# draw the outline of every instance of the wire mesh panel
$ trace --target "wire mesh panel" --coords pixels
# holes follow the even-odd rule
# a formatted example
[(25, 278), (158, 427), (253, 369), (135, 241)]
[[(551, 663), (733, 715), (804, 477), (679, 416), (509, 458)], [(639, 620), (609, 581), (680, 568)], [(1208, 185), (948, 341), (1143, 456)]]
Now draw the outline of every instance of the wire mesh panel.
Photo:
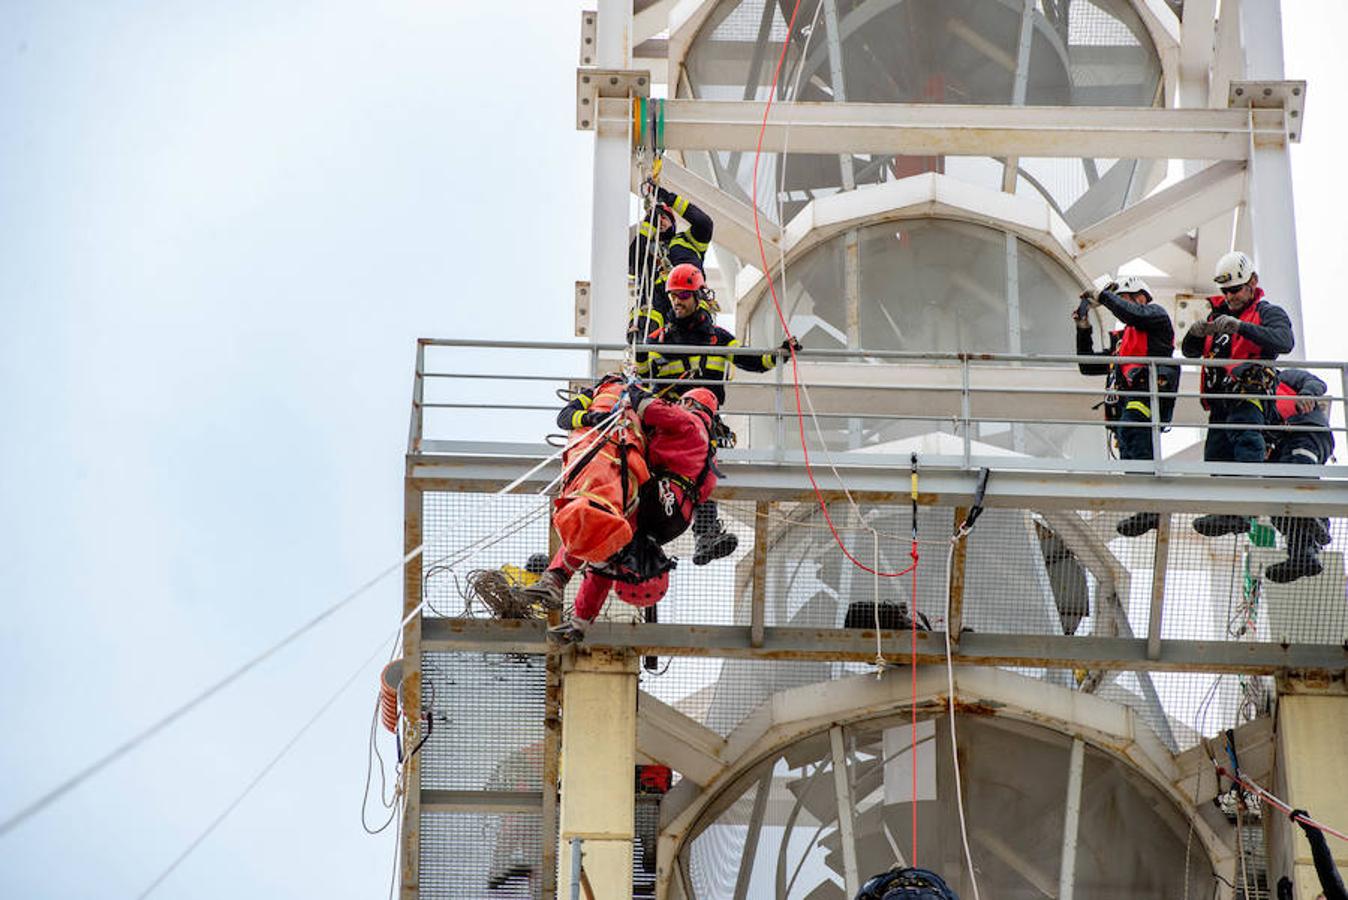
[(420, 896), (426, 900), (464, 900), (468, 898), (491, 898), (495, 900), (532, 900), (541, 896), (541, 816), (537, 814), (425, 813), (421, 818)]
[(507, 565), (523, 570), (531, 555), (548, 553), (548, 502), (546, 497), (524, 494), (497, 495), (476, 493), (428, 492), (423, 497), (423, 533), (424, 537), (423, 590), (427, 616), (484, 616), (490, 614), (479, 598), (474, 597), (468, 586), (473, 571), (497, 569)]
[(432, 706), (436, 723), (421, 752), (423, 789), (515, 791), (536, 791), (541, 789), (545, 677), (543, 658), (516, 654), (445, 653), (423, 653), (423, 700)]

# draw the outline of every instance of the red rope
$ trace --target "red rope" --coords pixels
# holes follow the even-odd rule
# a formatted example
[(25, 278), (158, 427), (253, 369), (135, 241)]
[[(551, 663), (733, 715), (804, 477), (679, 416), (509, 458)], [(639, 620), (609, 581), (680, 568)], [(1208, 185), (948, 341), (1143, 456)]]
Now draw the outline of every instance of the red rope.
[(806, 473), (825, 520), (839, 549), (852, 564), (866, 572), (881, 577), (899, 577), (914, 571), (917, 565), (916, 556), (912, 565), (896, 571), (884, 571), (871, 568), (851, 553), (845, 545), (836, 528), (814, 474), (806, 439), (797, 356), (792, 335), (782, 309), (768, 263), (760, 227), (758, 199), (758, 173), (767, 122), (775, 95), (781, 68), (790, 42), (800, 5), (800, 0), (796, 0), (787, 28), (787, 35), (773, 73), (772, 83), (757, 141), (752, 172), (752, 200), (754, 228), (763, 269), (776, 314), (787, 338), (791, 358), (793, 387), (797, 411), (799, 436), (804, 458)]
[(842, 553), (854, 566), (877, 577), (895, 578), (912, 573), (912, 587), (910, 610), (912, 639), (911, 656), (911, 730), (912, 742), (910, 760), (912, 771), (910, 804), (912, 837), (910, 866), (917, 865), (917, 673), (917, 590), (916, 571), (919, 560), (918, 545), (915, 534), (911, 549), (912, 564), (899, 570), (885, 571), (870, 567), (855, 556), (845, 545), (833, 521), (815, 476), (806, 438), (797, 355), (794, 340), (778, 297), (767, 258), (761, 230), (758, 197), (758, 175), (764, 137), (780, 74), (791, 40), (801, 0), (795, 0), (782, 49), (774, 68), (771, 86), (757, 140), (752, 171), (752, 204), (754, 228), (762, 266), (774, 308), (785, 335), (791, 358), (793, 389), (797, 413), (798, 431), (807, 476), (821, 511), (835, 542)]

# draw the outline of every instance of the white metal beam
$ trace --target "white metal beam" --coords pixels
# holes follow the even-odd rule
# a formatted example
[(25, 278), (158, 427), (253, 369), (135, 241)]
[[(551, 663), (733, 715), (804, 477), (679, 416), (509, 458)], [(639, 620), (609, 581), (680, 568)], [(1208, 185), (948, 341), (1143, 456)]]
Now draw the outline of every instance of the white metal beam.
[[(1168, 159), (1247, 159), (1252, 131), (1260, 140), (1281, 141), (1284, 137), (1284, 112), (1280, 109), (1256, 110), (1252, 118), (1243, 110), (1103, 107), (1027, 107), (863, 103), (801, 102), (776, 105), (762, 137), (763, 152), (790, 152), (828, 154), (859, 152), (910, 155), (1080, 157)], [(673, 149), (754, 151), (757, 147), (764, 114), (764, 102), (675, 99), (666, 102), (666, 146)], [(625, 131), (631, 115), (629, 102), (606, 97), (599, 102), (600, 134), (611, 128)]]
[(705, 785), (716, 779), (725, 770), (725, 764), (717, 755), (724, 749), (725, 741), (721, 736), (645, 691), (638, 691), (637, 749), (640, 753), (679, 772), (699, 785)]
[[(662, 168), (661, 182), (664, 187), (689, 198), (711, 216), (714, 222), (713, 241), (742, 259), (756, 263), (760, 257), (753, 225), (753, 213), (749, 206), (734, 196), (697, 175), (666, 156)], [(781, 228), (775, 223), (760, 216), (760, 227), (770, 259), (775, 258), (777, 245), (781, 238)], [(636, 179), (638, 173), (633, 169), (633, 187), (637, 188)]]
[(632, 18), (632, 45), (636, 46), (662, 32), (666, 30), (669, 24), (670, 12), (676, 4), (677, 0), (655, 0), (639, 12), (635, 12)]
[(1078, 232), (1075, 237), (1078, 249), (1077, 262), (1087, 272), (1093, 274), (1109, 272), (1184, 233), (1196, 222), (1206, 222), (1242, 203), (1245, 192), (1245, 164), (1237, 161), (1224, 161), (1208, 167), (1189, 177)]
[[(627, 258), (629, 198), (628, 182), (632, 161), (630, 141), (630, 98), (615, 101), (629, 111), (626, 121), (601, 129), (596, 127), (593, 163), (593, 214), (591, 244), (591, 339), (598, 342), (622, 341), (626, 323), (627, 295)], [(631, 68), (632, 0), (598, 0), (594, 61), (599, 68), (621, 70)]]
[(832, 770), (837, 808), (840, 843), (843, 861), (845, 888), (848, 895), (853, 896), (860, 891), (860, 882), (855, 839), (855, 805), (850, 782), (842, 726), (835, 726), (829, 730), (832, 765)]
[(1059, 900), (1073, 900), (1075, 883), (1075, 867), (1081, 804), (1082, 778), (1084, 759), (1084, 741), (1078, 736), (1073, 739), (1070, 757), (1061, 854), (1058, 893)]

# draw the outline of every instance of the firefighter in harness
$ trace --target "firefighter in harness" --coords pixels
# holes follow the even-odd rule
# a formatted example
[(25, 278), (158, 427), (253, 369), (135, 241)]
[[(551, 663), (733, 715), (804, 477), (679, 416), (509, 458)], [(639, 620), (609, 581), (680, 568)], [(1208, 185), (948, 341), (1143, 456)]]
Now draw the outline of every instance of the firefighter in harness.
[[(725, 403), (725, 383), (731, 376), (731, 366), (750, 372), (765, 372), (777, 365), (780, 356), (801, 347), (794, 339), (785, 340), (778, 351), (759, 355), (730, 353), (741, 344), (732, 333), (715, 323), (712, 309), (707, 305), (705, 280), (701, 271), (690, 263), (674, 267), (668, 277), (668, 291), (673, 317), (664, 327), (651, 334), (649, 344), (706, 348), (705, 353), (678, 351), (637, 353), (638, 373), (659, 380), (658, 394), (675, 398), (695, 386), (708, 390), (719, 407)], [(703, 565), (731, 554), (737, 547), (739, 539), (721, 523), (715, 502), (708, 502), (697, 507), (693, 527), (698, 539), (693, 564)], [(714, 416), (714, 438), (720, 447), (734, 446), (734, 434)]]
[[(632, 389), (635, 413), (645, 434), (647, 478), (638, 492), (632, 541), (601, 564), (589, 564), (575, 603), (571, 620), (552, 630), (555, 637), (564, 641), (579, 640), (598, 614), (612, 588), (623, 601), (638, 607), (649, 607), (664, 596), (673, 564), (660, 547), (684, 533), (694, 521), (696, 508), (707, 501), (717, 482), (712, 425), (719, 406), (714, 395), (705, 389), (690, 389), (676, 402), (665, 401), (641, 389)], [(520, 590), (523, 599), (548, 608), (562, 608), (565, 587), (583, 563), (563, 547), (536, 583)], [(600, 426), (607, 414), (590, 410), (591, 400), (584, 392), (559, 413), (558, 422), (564, 427), (588, 428)]]
[[(629, 245), (629, 274), (638, 280), (638, 305), (629, 324), (629, 339), (641, 341), (667, 324), (672, 314), (667, 288), (667, 278), (673, 269), (685, 264), (693, 266), (700, 274), (703, 270), (704, 259), (712, 239), (714, 223), (710, 216), (686, 198), (648, 181), (643, 186), (643, 191), (654, 200), (651, 213), (638, 224), (637, 233)], [(676, 230), (679, 216), (688, 222), (688, 229)]]
[[(1126, 276), (1098, 292), (1090, 291), (1083, 294), (1080, 305), (1072, 315), (1077, 327), (1076, 353), (1080, 356), (1111, 357), (1172, 357), (1174, 353), (1174, 327), (1165, 308), (1154, 302), (1149, 286), (1137, 276)], [(1159, 413), (1162, 424), (1171, 421), (1180, 372), (1178, 365), (1157, 365), (1157, 375), (1160, 410), (1152, 411), (1150, 396), (1130, 396), (1150, 391), (1150, 374), (1148, 366), (1142, 363), (1078, 363), (1082, 375), (1106, 375), (1105, 418), (1116, 441), (1120, 460), (1151, 460), (1155, 458), (1151, 421), (1154, 413)], [(1093, 349), (1091, 325), (1087, 313), (1093, 306), (1104, 306), (1125, 326), (1110, 333), (1110, 348), (1098, 352)], [(1139, 512), (1122, 520), (1116, 527), (1118, 534), (1129, 537), (1139, 536), (1157, 527), (1160, 518), (1155, 512)]]

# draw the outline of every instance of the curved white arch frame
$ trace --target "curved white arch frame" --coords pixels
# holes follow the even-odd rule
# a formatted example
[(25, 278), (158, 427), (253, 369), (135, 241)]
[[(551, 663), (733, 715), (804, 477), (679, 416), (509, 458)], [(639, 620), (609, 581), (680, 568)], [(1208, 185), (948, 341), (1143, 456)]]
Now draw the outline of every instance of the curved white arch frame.
[[(894, 181), (838, 193), (810, 201), (782, 230), (782, 243), (788, 267), (828, 240), (851, 229), (882, 222), (921, 218), (938, 218), (979, 224), (1013, 234), (1049, 255), (1085, 287), (1093, 276), (1076, 263), (1074, 233), (1047, 201), (1037, 194), (1015, 195), (985, 188), (940, 173), (926, 173)], [(735, 289), (737, 327), (741, 333), (767, 291), (767, 282), (759, 268), (745, 267), (740, 273)]]
[[(703, 787), (686, 778), (669, 793), (662, 806), (656, 890), (659, 900), (674, 898), (677, 858), (695, 826), (736, 780), (758, 763), (803, 738), (838, 725), (850, 725), (912, 709), (912, 689), (908, 673), (890, 669), (880, 677), (860, 675), (787, 690), (770, 697), (733, 730), (717, 753), (726, 766)], [(1169, 751), (1133, 710), (1116, 703), (1002, 670), (960, 668), (954, 673), (956, 701), (975, 705), (995, 716), (1040, 726), (1082, 739), (1100, 751), (1131, 767), (1169, 799), (1191, 824), (1215, 872), (1235, 884), (1237, 855), (1194, 806), (1194, 773)], [(948, 693), (946, 672), (936, 667), (918, 669), (916, 706), (927, 715), (944, 715)], [(1230, 900), (1234, 893), (1223, 884), (1219, 897)]]
[[(1140, 17), (1156, 48), (1162, 70), (1163, 97), (1172, 98), (1179, 76), (1180, 22), (1170, 8), (1161, 0), (1130, 0), (1133, 9)], [(684, 61), (696, 36), (709, 16), (723, 0), (683, 0), (670, 11), (667, 61), (668, 83), (677, 84), (683, 72)]]

